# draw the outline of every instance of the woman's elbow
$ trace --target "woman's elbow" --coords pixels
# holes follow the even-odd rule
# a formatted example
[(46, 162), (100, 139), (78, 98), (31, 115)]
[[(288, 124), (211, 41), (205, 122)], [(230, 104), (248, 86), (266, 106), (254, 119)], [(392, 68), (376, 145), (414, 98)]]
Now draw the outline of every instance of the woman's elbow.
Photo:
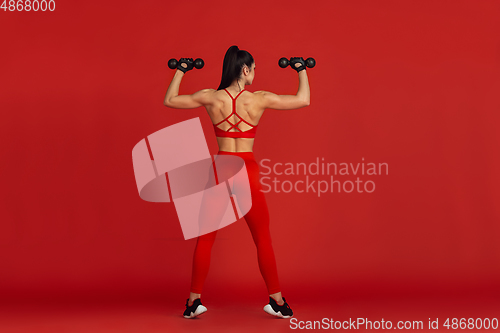
[(305, 94), (301, 96), (297, 96), (297, 104), (301, 106), (298, 107), (304, 107), (309, 105), (310, 103), (310, 96)]

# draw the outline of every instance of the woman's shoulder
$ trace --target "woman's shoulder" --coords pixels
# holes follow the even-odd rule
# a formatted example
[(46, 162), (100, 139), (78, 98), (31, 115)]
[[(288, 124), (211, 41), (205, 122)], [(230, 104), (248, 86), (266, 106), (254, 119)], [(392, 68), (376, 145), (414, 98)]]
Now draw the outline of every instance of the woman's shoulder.
[(210, 88), (205, 88), (207, 89), (202, 89), (196, 92), (195, 94), (207, 96), (213, 96), (217, 91), (217, 90)]
[(260, 91), (255, 91), (253, 92), (254, 96), (263, 97), (267, 95), (272, 94), (271, 92), (262, 90), (258, 90)]
[(210, 93), (212, 94), (217, 92), (217, 90), (215, 89), (209, 88), (205, 88), (207, 89), (201, 89), (200, 92), (206, 93), (210, 94)]
[(259, 91), (255, 91), (252, 93), (255, 99), (260, 103), (265, 103), (268, 99), (274, 95), (274, 93), (268, 91), (260, 90)]
[(250, 91), (245, 89), (246, 94), (247, 93), (245, 98), (247, 98), (253, 102), (251, 103), (258, 105), (262, 104), (266, 97), (269, 92), (260, 90), (258, 91)]

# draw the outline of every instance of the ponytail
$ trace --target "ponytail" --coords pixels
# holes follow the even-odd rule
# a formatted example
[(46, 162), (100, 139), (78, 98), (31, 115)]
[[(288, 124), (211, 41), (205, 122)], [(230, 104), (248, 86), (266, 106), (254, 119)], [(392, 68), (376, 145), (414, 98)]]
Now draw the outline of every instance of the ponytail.
[(224, 58), (223, 63), (222, 75), (221, 82), (217, 90), (225, 89), (230, 86), (232, 82), (240, 77), (243, 66), (246, 65), (250, 68), (254, 61), (254, 60), (250, 53), (244, 50), (240, 50), (236, 45), (232, 45), (227, 51)]

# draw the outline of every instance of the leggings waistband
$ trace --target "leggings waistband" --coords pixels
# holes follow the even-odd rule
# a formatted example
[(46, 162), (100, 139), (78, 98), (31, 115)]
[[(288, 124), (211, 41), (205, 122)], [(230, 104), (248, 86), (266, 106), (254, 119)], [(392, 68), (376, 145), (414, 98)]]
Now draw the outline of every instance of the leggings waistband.
[(218, 151), (217, 155), (234, 155), (239, 156), (243, 158), (254, 158), (254, 154), (252, 151), (248, 152), (234, 152), (222, 151)]

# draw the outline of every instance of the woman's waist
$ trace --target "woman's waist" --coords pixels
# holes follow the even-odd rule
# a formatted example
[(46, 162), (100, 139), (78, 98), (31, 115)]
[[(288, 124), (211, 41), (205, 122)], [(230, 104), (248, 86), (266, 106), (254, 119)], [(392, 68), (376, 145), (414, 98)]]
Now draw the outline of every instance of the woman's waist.
[(254, 138), (231, 138), (217, 137), (218, 151), (231, 152), (252, 152), (253, 150)]

